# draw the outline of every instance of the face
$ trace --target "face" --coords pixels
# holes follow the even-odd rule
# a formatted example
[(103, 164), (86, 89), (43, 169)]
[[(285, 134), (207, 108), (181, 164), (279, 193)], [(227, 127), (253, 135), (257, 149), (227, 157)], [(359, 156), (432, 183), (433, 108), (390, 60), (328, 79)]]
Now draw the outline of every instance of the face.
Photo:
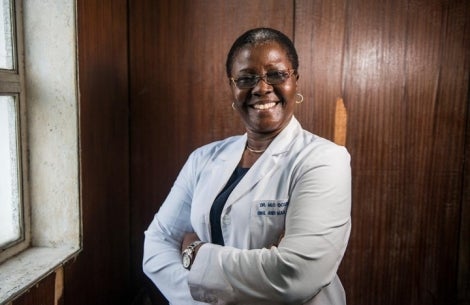
[[(245, 89), (240, 89), (231, 81), (231, 88), (235, 101), (235, 105), (245, 125), (247, 132), (266, 135), (276, 135), (286, 126), (293, 115), (298, 75), (292, 74), (284, 83), (276, 85), (270, 85), (261, 79), (253, 88)], [(264, 75), (270, 72), (292, 69), (292, 65), (288, 58), (286, 52), (276, 41), (259, 45), (243, 47), (237, 54), (234, 61), (231, 72), (232, 77), (236, 79), (242, 76), (257, 75)]]

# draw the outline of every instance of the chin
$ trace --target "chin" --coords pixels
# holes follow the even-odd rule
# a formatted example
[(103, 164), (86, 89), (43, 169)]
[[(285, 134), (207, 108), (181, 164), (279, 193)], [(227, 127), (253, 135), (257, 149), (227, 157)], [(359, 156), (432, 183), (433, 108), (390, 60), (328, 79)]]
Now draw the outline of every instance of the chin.
[(282, 128), (282, 124), (280, 123), (275, 124), (271, 123), (267, 124), (263, 124), (261, 123), (256, 126), (252, 128), (251, 128), (254, 132), (264, 134), (275, 133), (281, 130)]

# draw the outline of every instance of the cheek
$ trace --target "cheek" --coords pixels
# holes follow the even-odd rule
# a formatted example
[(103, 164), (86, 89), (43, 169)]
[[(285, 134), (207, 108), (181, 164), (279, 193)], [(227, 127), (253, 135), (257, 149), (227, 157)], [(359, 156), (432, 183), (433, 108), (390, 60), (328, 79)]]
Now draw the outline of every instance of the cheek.
[(294, 84), (290, 85), (287, 85), (282, 88), (281, 94), (283, 95), (284, 99), (288, 101), (289, 102), (294, 102), (295, 100), (297, 90), (297, 86)]
[(236, 103), (237, 102), (242, 103), (245, 99), (247, 94), (246, 91), (239, 90), (238, 88), (232, 88), (232, 91), (233, 97)]

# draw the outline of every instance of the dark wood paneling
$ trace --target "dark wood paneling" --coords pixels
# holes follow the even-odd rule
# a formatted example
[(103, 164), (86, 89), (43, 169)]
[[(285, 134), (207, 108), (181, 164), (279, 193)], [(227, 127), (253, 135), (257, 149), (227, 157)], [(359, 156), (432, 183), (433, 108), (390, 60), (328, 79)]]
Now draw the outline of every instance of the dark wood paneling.
[(55, 303), (55, 272), (47, 276), (43, 279), (35, 286), (29, 290), (13, 301), (10, 305), (34, 305), (38, 304), (45, 305), (60, 305)]
[[(459, 255), (458, 278), (458, 304), (462, 305), (466, 305), (470, 304), (470, 224), (470, 118), (470, 97), (468, 93), (467, 98), (468, 103), (467, 108), (467, 125), (466, 134), (465, 155), (465, 159), (463, 181), (463, 191), (461, 215), (460, 240)], [(470, 51), (470, 47), (466, 49)]]
[(77, 2), (78, 30), (79, 90), (80, 130), (81, 190), (83, 249), (76, 260), (67, 265), (65, 271), (65, 304), (69, 305), (98, 304), (129, 304), (130, 285), (129, 210), (129, 131), (127, 49), (127, 0), (90, 1), (82, 0)]
[(295, 113), (304, 128), (316, 134), (329, 139), (333, 139), (334, 116), (336, 99), (343, 96), (342, 80), (344, 55), (343, 47), (345, 40), (346, 0), (333, 0), (331, 1), (296, 1), (295, 16), (296, 14), (295, 44), (298, 51), (300, 64), (299, 71), (300, 76), (299, 83), (299, 92), (304, 95), (304, 102), (298, 106)]
[(226, 54), (234, 40), (245, 31), (253, 27), (262, 26), (276, 27), (288, 34), (293, 34), (293, 1), (154, 1), (130, 1), (130, 40), (131, 102), (131, 143), (132, 237), (133, 263), (136, 278), (143, 278), (141, 268), (143, 233), (168, 192), (178, 172), (191, 151), (199, 146), (227, 136), (244, 132), (240, 121), (231, 108), (232, 99), (225, 71)]
[[(465, 161), (463, 167), (463, 177), (461, 217), (458, 274), (458, 305), (470, 305), (470, 210), (470, 83), (466, 93), (461, 97), (467, 100), (466, 123), (465, 148)], [(458, 56), (463, 59), (460, 66), (456, 63), (447, 67), (451, 72), (455, 66), (461, 75), (459, 78), (463, 76), (463, 79), (457, 79), (458, 83), (470, 82), (470, 21), (470, 5), (462, 5), (462, 2), (460, 7), (453, 7), (449, 14), (450, 22), (454, 27), (460, 29), (459, 32), (464, 31), (463, 38), (464, 48), (458, 51), (466, 55), (458, 54), (447, 54), (447, 58)], [(454, 39), (459, 38), (458, 36), (453, 36)]]
[[(462, 194), (462, 170), (468, 97), (469, 45), (468, 1), (386, 1), (350, 0), (348, 1), (296, 1), (296, 43), (301, 54), (311, 54), (306, 63), (312, 70), (313, 90), (306, 95), (316, 104), (308, 121), (317, 133), (330, 137), (335, 94), (342, 94), (349, 113), (348, 140), (347, 145), (352, 155), (353, 177), (353, 231), (348, 249), (340, 271), (348, 296), (348, 304), (455, 304), (459, 248), (460, 210), (466, 202)], [(462, 253), (468, 253), (468, 240), (461, 245)]]

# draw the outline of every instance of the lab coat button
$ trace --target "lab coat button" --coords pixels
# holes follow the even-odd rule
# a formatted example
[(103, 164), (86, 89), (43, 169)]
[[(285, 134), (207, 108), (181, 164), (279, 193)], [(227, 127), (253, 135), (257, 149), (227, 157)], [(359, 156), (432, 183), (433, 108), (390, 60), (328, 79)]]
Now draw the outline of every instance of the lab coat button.
[(228, 225), (231, 223), (230, 216), (228, 215), (224, 215), (223, 218), (223, 224)]

